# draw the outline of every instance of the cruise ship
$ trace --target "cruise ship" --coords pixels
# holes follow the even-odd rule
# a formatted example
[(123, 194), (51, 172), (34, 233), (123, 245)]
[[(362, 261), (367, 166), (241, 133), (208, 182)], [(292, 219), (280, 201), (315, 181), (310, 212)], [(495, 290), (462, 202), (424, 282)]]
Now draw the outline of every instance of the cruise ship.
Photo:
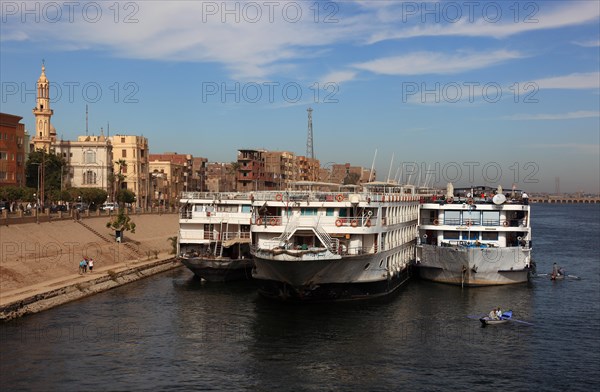
[(380, 297), (390, 294), (400, 287), (409, 277), (409, 267), (414, 264), (419, 204), (419, 197), (414, 186), (404, 186), (380, 182), (345, 188), (337, 184), (299, 182), (291, 190), (281, 191), (258, 192), (254, 194), (252, 225), (252, 252), (255, 263), (253, 277), (259, 281), (259, 292), (264, 296), (281, 300), (300, 301), (323, 301), (350, 300)]
[(521, 191), (515, 190), (505, 194), (500, 186), (497, 190), (485, 186), (473, 188), (454, 189), (449, 183), (445, 195), (420, 198), (419, 237), (417, 248), (417, 266), (421, 279), (464, 286), (480, 286), (514, 284), (528, 281), (533, 265), (531, 258), (532, 242), (530, 220), (530, 207), (526, 198)]
[(253, 263), (250, 251), (251, 230), (250, 221), (252, 214), (252, 196), (248, 193), (217, 193), (183, 192), (180, 201), (180, 212), (178, 242), (178, 256), (181, 262), (191, 270), (197, 277), (210, 281), (224, 281), (250, 279)]

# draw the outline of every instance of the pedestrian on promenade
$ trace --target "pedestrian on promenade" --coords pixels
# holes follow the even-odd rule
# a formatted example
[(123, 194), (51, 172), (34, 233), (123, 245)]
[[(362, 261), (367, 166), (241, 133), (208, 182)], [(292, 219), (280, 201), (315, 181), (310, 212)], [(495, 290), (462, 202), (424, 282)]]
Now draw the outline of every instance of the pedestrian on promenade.
[(93, 258), (90, 258), (88, 262), (88, 265), (90, 273), (92, 273), (93, 270), (94, 262)]
[(86, 256), (84, 259), (83, 272), (86, 273), (87, 273), (88, 262), (88, 258)]
[(85, 260), (82, 259), (79, 264), (79, 274), (85, 273), (84, 272)]

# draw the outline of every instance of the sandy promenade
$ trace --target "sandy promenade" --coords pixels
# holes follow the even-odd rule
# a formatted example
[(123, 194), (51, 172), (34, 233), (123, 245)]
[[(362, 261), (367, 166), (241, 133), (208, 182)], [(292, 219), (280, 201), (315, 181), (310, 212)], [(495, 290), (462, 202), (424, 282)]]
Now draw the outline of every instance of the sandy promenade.
[(34, 292), (45, 286), (56, 286), (90, 278), (78, 274), (78, 264), (84, 256), (93, 257), (95, 262), (94, 271), (99, 273), (113, 269), (119, 269), (131, 264), (140, 264), (158, 259), (170, 258), (171, 244), (168, 238), (177, 235), (178, 225), (178, 214), (165, 214), (161, 215), (135, 215), (131, 217), (137, 226), (135, 234), (125, 233), (125, 244), (116, 244), (113, 231), (105, 227), (108, 217), (87, 218), (83, 220), (84, 226), (71, 220), (59, 221), (37, 224), (33, 223), (5, 226), (0, 227), (0, 303), (5, 303), (12, 296), (20, 292)]

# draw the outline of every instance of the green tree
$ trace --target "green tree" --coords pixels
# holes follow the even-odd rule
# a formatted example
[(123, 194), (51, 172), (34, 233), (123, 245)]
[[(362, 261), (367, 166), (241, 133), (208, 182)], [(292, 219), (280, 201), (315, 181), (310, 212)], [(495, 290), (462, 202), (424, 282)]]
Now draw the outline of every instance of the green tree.
[(26, 195), (25, 188), (14, 186), (5, 186), (0, 189), (0, 201), (7, 201), (10, 203), (17, 201), (24, 200)]
[(40, 166), (43, 166), (44, 176), (44, 193), (49, 196), (52, 189), (61, 189), (61, 184), (62, 172), (66, 169), (67, 165), (63, 158), (55, 154), (48, 153), (42, 150), (37, 150), (30, 153), (25, 169), (26, 177), (26, 185), (31, 188), (38, 189), (38, 172)]
[(234, 161), (229, 164), (229, 166), (227, 170), (227, 174), (233, 178), (233, 190), (236, 191), (237, 189), (237, 173), (240, 168), (240, 166), (239, 162), (235, 161)]
[(107, 192), (99, 188), (70, 188), (67, 193), (68, 193), (68, 198), (69, 200), (85, 202), (90, 206), (90, 209), (94, 210), (103, 203), (107, 200), (108, 194)]
[(116, 194), (116, 198), (117, 202), (119, 202), (121, 207), (122, 202), (123, 203), (133, 203), (136, 201), (136, 197), (134, 193), (131, 190), (127, 189), (119, 189)]
[(132, 233), (135, 233), (136, 224), (131, 220), (130, 216), (126, 214), (124, 209), (120, 208), (117, 215), (114, 216), (111, 220), (107, 222), (106, 227), (122, 233), (129, 231)]
[(360, 179), (360, 175), (357, 173), (348, 173), (344, 179), (343, 180), (343, 184), (346, 185), (350, 185), (352, 184), (357, 186)]

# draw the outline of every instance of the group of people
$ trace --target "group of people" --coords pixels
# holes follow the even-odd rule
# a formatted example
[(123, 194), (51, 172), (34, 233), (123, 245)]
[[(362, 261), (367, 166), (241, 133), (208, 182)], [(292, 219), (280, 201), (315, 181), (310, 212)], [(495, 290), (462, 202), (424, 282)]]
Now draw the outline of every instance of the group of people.
[(83, 274), (88, 272), (88, 268), (91, 273), (93, 271), (94, 263), (94, 262), (93, 258), (83, 257), (85, 258), (81, 260), (79, 264), (79, 274)]
[(500, 307), (499, 307), (492, 309), (489, 314), (489, 318), (493, 320), (500, 320), (502, 317), (503, 312), (502, 311)]

